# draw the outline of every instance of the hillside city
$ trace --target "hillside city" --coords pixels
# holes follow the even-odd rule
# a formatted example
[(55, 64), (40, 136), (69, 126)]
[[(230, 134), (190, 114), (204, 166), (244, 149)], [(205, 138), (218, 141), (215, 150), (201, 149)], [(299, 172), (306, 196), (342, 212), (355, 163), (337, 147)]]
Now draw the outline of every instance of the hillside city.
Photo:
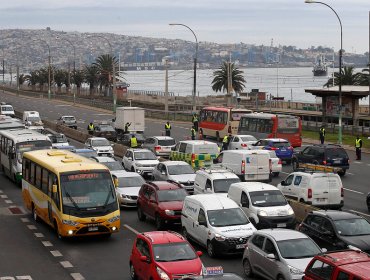
[[(52, 64), (60, 69), (74, 66), (78, 69), (93, 62), (101, 54), (113, 53), (119, 59), (122, 70), (132, 70), (135, 66), (144, 64), (150, 67), (144, 69), (162, 69), (166, 59), (171, 69), (192, 69), (195, 50), (195, 42), (182, 40), (172, 40), (164, 38), (153, 38), (128, 36), (109, 33), (88, 33), (56, 31), (48, 28), (42, 30), (10, 29), (0, 30), (0, 54), (5, 65), (5, 72), (13, 72), (18, 62), (22, 73), (45, 66), (48, 60), (48, 48), (49, 46)], [(203, 69), (213, 69), (218, 68), (222, 61), (229, 60), (236, 62), (239, 67), (264, 67), (278, 63), (280, 67), (312, 67), (319, 55), (324, 55), (327, 63), (332, 66), (334, 60), (336, 68), (338, 60), (338, 49), (319, 46), (312, 46), (306, 49), (299, 49), (294, 46), (275, 45), (272, 38), (270, 46), (248, 44), (243, 42), (236, 44), (222, 44), (200, 41), (198, 53), (198, 68)], [(343, 64), (358, 67), (366, 67), (368, 59), (368, 53), (361, 54), (351, 53), (344, 49)], [(140, 68), (134, 70), (144, 70)]]

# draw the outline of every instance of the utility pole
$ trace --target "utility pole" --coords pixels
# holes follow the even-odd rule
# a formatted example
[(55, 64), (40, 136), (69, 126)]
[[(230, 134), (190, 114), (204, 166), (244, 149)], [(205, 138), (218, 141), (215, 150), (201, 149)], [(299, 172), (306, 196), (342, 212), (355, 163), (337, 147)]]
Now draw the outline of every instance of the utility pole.
[(16, 68), (17, 84), (17, 96), (19, 96), (20, 85), (19, 76), (19, 63), (18, 52), (18, 48), (16, 48), (16, 65), (17, 63)]
[(167, 116), (168, 118), (168, 58), (165, 58), (165, 113)]
[(2, 72), (3, 76), (2, 74), (3, 78), (3, 85), (2, 90), (4, 94), (5, 75), (5, 63), (4, 50), (4, 46), (2, 47), (3, 57), (2, 62), (2, 66), (3, 74)]

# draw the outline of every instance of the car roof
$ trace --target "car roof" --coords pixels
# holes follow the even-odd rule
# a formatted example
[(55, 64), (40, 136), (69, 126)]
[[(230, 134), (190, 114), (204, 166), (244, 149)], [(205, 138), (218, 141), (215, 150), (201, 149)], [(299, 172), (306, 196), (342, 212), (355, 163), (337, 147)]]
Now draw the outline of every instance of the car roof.
[(186, 140), (182, 141), (179, 141), (179, 143), (183, 143), (195, 145), (203, 145), (207, 144), (212, 145), (216, 145), (218, 144), (209, 141), (201, 140)]
[(163, 244), (170, 243), (187, 242), (185, 238), (181, 235), (179, 233), (168, 231), (153, 231), (151, 232), (146, 232), (142, 233), (143, 236), (150, 240), (152, 244)]
[(329, 176), (333, 177), (332, 176), (336, 177), (339, 176), (338, 174), (330, 172), (310, 171), (312, 170), (308, 169), (307, 168), (307, 172), (299, 171), (293, 172), (288, 175), (290, 175), (292, 174), (304, 176), (317, 177), (322, 177), (323, 175), (327, 177)]
[(167, 136), (153, 136), (149, 138), (154, 138), (160, 140), (174, 140), (174, 138)]
[(148, 152), (152, 153), (152, 151), (148, 149), (136, 148), (129, 148), (131, 149), (127, 149), (135, 153), (136, 152)]
[(119, 179), (120, 178), (124, 178), (137, 177), (141, 177), (141, 175), (135, 172), (133, 172), (122, 170), (118, 170), (114, 171), (111, 171), (111, 173)]
[(259, 150), (227, 150), (222, 152), (224, 153), (241, 154), (268, 154), (270, 153), (266, 150), (261, 150), (257, 149)]
[(289, 142), (288, 140), (280, 138), (268, 138), (264, 139), (260, 139), (260, 140), (264, 140), (274, 142)]
[(333, 220), (339, 220), (350, 219), (359, 218), (363, 219), (364, 218), (360, 216), (349, 212), (344, 211), (332, 210), (320, 210), (316, 211), (312, 211), (313, 214), (318, 215), (324, 216), (329, 218)]
[(344, 149), (341, 145), (337, 144), (312, 144), (314, 145), (309, 145), (309, 147), (318, 147), (327, 148), (325, 149), (330, 148), (340, 148)]
[(182, 165), (186, 165), (190, 166), (189, 164), (183, 161), (168, 161), (170, 160), (161, 162), (163, 164), (167, 166), (171, 166)]
[(96, 159), (96, 160), (101, 163), (106, 162), (116, 162), (117, 160), (115, 158), (107, 156), (100, 156), (96, 157), (96, 156), (92, 158)]
[(88, 139), (95, 140), (99, 140), (103, 139), (108, 140), (104, 137), (91, 137)]
[(182, 189), (182, 188), (178, 183), (169, 181), (154, 181), (152, 182), (147, 182), (146, 184), (154, 187), (159, 190), (169, 190), (178, 189)]
[(355, 268), (357, 269), (353, 271), (359, 277), (358, 273), (365, 272), (363, 269), (366, 269), (367, 274), (363, 277), (369, 279), (368, 274), (370, 271), (370, 266), (368, 265), (364, 266), (359, 263), (370, 262), (370, 256), (364, 252), (357, 250), (343, 250), (341, 251), (331, 252), (318, 255), (316, 258), (321, 260), (321, 258), (333, 263), (337, 266), (341, 266), (347, 270), (352, 270)]
[(234, 208), (238, 208), (238, 206), (235, 201), (232, 200), (226, 197), (215, 194), (196, 194), (198, 195), (193, 195), (185, 197), (185, 201), (188, 200), (194, 200), (202, 204), (206, 211), (210, 210), (229, 209)]
[(238, 183), (234, 183), (230, 185), (232, 185), (243, 188), (245, 188), (249, 191), (248, 192), (258, 191), (269, 190), (278, 190), (278, 188), (272, 185), (264, 183), (258, 182), (240, 182)]
[(214, 179), (212, 180), (219, 179), (224, 179), (235, 178), (239, 178), (236, 174), (228, 170), (224, 169), (218, 169), (220, 170), (214, 169), (216, 170), (211, 169), (208, 169), (204, 170), (199, 170), (195, 173), (198, 174), (203, 174), (208, 177)]
[(272, 237), (276, 241), (282, 241), (286, 240), (297, 239), (308, 238), (304, 233), (294, 230), (288, 229), (276, 228), (273, 228), (269, 229), (263, 229), (256, 232), (264, 235)]

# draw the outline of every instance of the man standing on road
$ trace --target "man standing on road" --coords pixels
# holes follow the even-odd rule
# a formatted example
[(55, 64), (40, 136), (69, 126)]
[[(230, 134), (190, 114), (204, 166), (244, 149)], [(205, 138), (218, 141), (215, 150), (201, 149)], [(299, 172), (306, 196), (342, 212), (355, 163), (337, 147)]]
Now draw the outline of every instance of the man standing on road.
[(137, 139), (135, 135), (132, 135), (130, 141), (130, 147), (133, 148), (137, 148), (138, 144), (137, 143)]
[(171, 126), (168, 120), (167, 123), (165, 125), (165, 134), (166, 136), (170, 136), (171, 134)]
[(225, 135), (222, 142), (222, 151), (224, 151), (228, 149), (229, 140), (230, 136), (226, 135)]
[(198, 117), (196, 113), (194, 113), (192, 117), (192, 121), (194, 128), (196, 131), (197, 133), (198, 131)]
[(319, 134), (320, 136), (320, 140), (321, 144), (324, 144), (325, 138), (325, 129), (323, 125), (320, 129)]
[(94, 126), (93, 122), (90, 122), (90, 123), (87, 128), (88, 132), (89, 135), (93, 135), (94, 130)]
[(361, 153), (362, 143), (362, 139), (357, 135), (355, 142), (356, 154), (356, 160), (361, 160)]
[(124, 130), (124, 132), (126, 135), (129, 131), (128, 130), (131, 124), (132, 123), (126, 122)]
[(196, 132), (195, 128), (196, 127), (192, 126), (191, 131), (191, 139), (194, 140), (195, 140)]

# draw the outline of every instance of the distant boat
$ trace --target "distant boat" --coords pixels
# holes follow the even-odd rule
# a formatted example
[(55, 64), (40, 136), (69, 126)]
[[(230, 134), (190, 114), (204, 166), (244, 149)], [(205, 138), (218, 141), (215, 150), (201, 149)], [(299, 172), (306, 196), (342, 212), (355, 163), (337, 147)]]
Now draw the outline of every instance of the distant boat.
[(314, 67), (312, 71), (314, 76), (327, 76), (328, 72), (328, 69), (325, 58), (322, 54), (321, 56), (319, 56), (315, 63)]

